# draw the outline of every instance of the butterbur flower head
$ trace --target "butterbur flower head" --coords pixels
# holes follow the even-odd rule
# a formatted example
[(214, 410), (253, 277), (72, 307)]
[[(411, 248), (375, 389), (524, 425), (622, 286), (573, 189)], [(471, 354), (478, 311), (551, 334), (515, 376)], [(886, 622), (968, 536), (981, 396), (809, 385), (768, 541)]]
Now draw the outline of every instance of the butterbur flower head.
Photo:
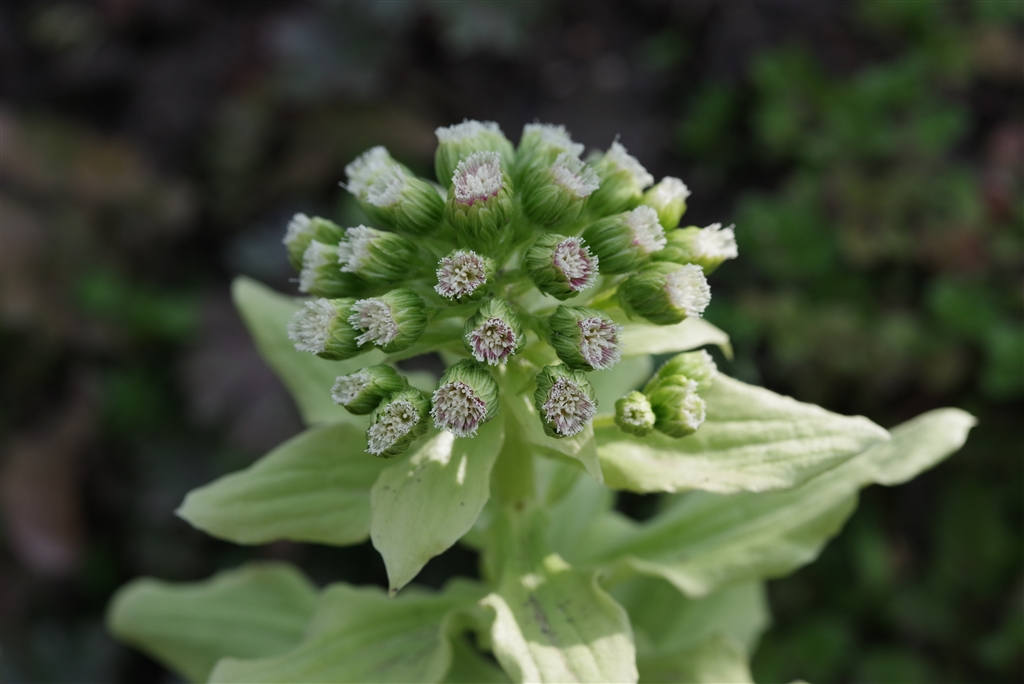
[(680, 179), (673, 177), (666, 177), (645, 192), (642, 199), (642, 204), (652, 207), (657, 213), (659, 222), (666, 231), (677, 227), (681, 218), (686, 210), (686, 200), (690, 194), (688, 187)]
[(334, 298), (349, 296), (358, 293), (366, 285), (354, 274), (343, 272), (338, 263), (338, 246), (324, 243), (317, 240), (311, 240), (303, 256), (302, 267), (299, 276), (299, 290), (304, 293), (316, 296)]
[(372, 342), (388, 354), (406, 349), (418, 340), (426, 325), (426, 307), (421, 298), (409, 289), (397, 289), (378, 297), (357, 300), (351, 305), (352, 312), (348, 319), (351, 326), (361, 332), (355, 340), (359, 346)]
[(680, 322), (688, 317), (699, 317), (710, 302), (711, 292), (701, 267), (692, 264), (682, 265), (670, 262), (656, 262), (644, 266), (623, 282), (618, 291), (619, 302), (629, 311), (641, 316), (658, 325), (668, 325)]
[(597, 406), (596, 394), (593, 387), (583, 372), (571, 370), (565, 366), (546, 366), (536, 375), (537, 388), (534, 395), (535, 406), (539, 413), (546, 434), (555, 438), (569, 437), (581, 432), (596, 414)]
[(376, 146), (365, 152), (345, 167), (347, 182), (345, 186), (348, 191), (359, 199), (365, 201), (371, 187), (378, 178), (388, 170), (400, 167), (383, 146)]
[(466, 120), (463, 123), (436, 129), (435, 133), (438, 140), (438, 146), (435, 155), (435, 171), (439, 182), (447, 185), (453, 182), (453, 176), (460, 161), (477, 152), (489, 151), (497, 153), (506, 171), (513, 167), (515, 159), (515, 152), (511, 143), (504, 135), (497, 123)]
[(371, 424), (367, 431), (367, 452), (380, 457), (389, 458), (397, 456), (406, 451), (413, 441), (424, 434), (428, 428), (427, 421), (429, 401), (419, 390), (410, 388), (392, 394), (376, 407), (371, 416)]
[(359, 345), (356, 340), (357, 333), (348, 322), (354, 300), (349, 298), (333, 299), (320, 298), (306, 303), (294, 315), (288, 325), (287, 333), (298, 351), (313, 353), (323, 358), (333, 360), (341, 360), (353, 357), (360, 353)]
[(516, 179), (521, 179), (531, 172), (548, 167), (562, 154), (578, 159), (584, 150), (584, 145), (572, 141), (571, 136), (564, 126), (559, 125), (532, 123), (524, 126), (517, 151), (516, 166)]
[(581, 214), (585, 206), (587, 198), (601, 185), (595, 171), (576, 157), (561, 152), (550, 167), (532, 170), (522, 181), (523, 209), (529, 218), (537, 223), (548, 226), (575, 221)]
[(588, 206), (595, 215), (602, 216), (618, 213), (636, 206), (641, 200), (644, 189), (652, 184), (654, 180), (638, 160), (627, 152), (626, 148), (616, 141), (605, 154), (595, 158), (592, 163), (601, 181), (600, 188), (591, 196)]
[(379, 172), (360, 197), (360, 205), (373, 221), (399, 233), (418, 236), (428, 235), (436, 229), (443, 215), (444, 202), (436, 188), (398, 164), (393, 164)]
[(738, 250), (733, 226), (723, 228), (719, 222), (703, 228), (693, 226), (668, 232), (666, 248), (654, 256), (655, 260), (670, 261), (681, 264), (698, 264), (707, 276), (718, 268), (724, 261), (738, 257)]
[(643, 205), (632, 210), (599, 220), (586, 229), (582, 236), (595, 254), (600, 258), (602, 271), (612, 274), (628, 273), (647, 263), (651, 257), (665, 246), (666, 239), (655, 210), (649, 206)]
[(513, 212), (511, 179), (502, 170), (500, 154), (491, 150), (473, 153), (459, 161), (453, 175), (445, 208), (445, 217), (462, 237), (475, 245), (491, 247), (500, 236), (501, 230), (509, 221)]
[(463, 360), (449, 367), (442, 377), (431, 399), (432, 407), (430, 412), (438, 429), (444, 429), (458, 437), (473, 437), (479, 426), (496, 415), (498, 406), (498, 385), (485, 367), (477, 361)]
[(523, 266), (538, 289), (559, 299), (567, 299), (592, 286), (598, 274), (599, 258), (591, 252), (583, 238), (548, 233), (540, 237), (524, 255)]
[(459, 300), (478, 296), (483, 293), (485, 285), (494, 272), (494, 265), (493, 261), (470, 250), (456, 250), (439, 261), (436, 273), (438, 282), (434, 289), (440, 295), (449, 299)]
[(290, 221), (286, 229), (286, 233), (282, 241), (286, 248), (289, 260), (293, 267), (297, 270), (301, 270), (303, 257), (307, 248), (315, 236), (310, 218), (305, 213), (296, 213)]
[(332, 387), (331, 394), (333, 400), (354, 415), (364, 415), (370, 413), (377, 408), (381, 401), (393, 393), (406, 389), (408, 385), (406, 379), (398, 374), (392, 367), (381, 364), (368, 367), (347, 375), (339, 376)]
[(648, 394), (665, 382), (667, 378), (671, 378), (675, 376), (683, 376), (697, 383), (697, 389), (703, 391), (710, 388), (718, 374), (717, 366), (709, 353), (705, 350), (680, 353), (668, 360), (654, 375), (644, 388), (644, 392)]
[(586, 371), (610, 369), (619, 361), (621, 356), (619, 336), (622, 327), (615, 323), (602, 311), (585, 307), (575, 307), (559, 306), (548, 320), (549, 341), (561, 360), (570, 368)]
[(694, 433), (705, 422), (706, 404), (697, 392), (697, 383), (683, 376), (674, 376), (665, 379), (660, 386), (648, 395), (652, 410), (655, 415), (654, 429), (672, 437), (681, 438)]
[(517, 314), (505, 300), (494, 298), (486, 301), (474, 316), (468, 319), (464, 328), (464, 340), (467, 347), (477, 361), (491, 365), (504, 364), (524, 343), (524, 333)]
[(616, 401), (616, 407), (615, 422), (623, 431), (636, 436), (643, 437), (650, 433), (654, 428), (656, 418), (648, 399), (642, 392), (633, 391)]
[(338, 244), (337, 257), (341, 272), (357, 274), (369, 282), (378, 283), (386, 283), (400, 280), (408, 275), (411, 265), (415, 263), (416, 255), (416, 246), (402, 236), (360, 225), (346, 230), (344, 239)]

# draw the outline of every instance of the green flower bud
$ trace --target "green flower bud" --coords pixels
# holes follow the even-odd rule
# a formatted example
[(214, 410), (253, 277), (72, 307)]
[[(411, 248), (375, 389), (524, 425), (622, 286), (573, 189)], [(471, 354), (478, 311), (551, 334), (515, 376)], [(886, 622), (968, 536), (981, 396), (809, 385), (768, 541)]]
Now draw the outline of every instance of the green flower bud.
[(386, 148), (382, 146), (376, 146), (365, 152), (345, 167), (347, 183), (341, 184), (362, 203), (367, 200), (369, 189), (384, 172), (394, 167), (409, 171), (392, 158)]
[(648, 262), (652, 254), (665, 247), (666, 239), (655, 210), (647, 206), (640, 206), (635, 209), (599, 220), (586, 229), (582, 235), (591, 251), (599, 257), (602, 272), (606, 274), (628, 273)]
[(686, 210), (686, 199), (690, 196), (690, 191), (680, 179), (672, 177), (666, 177), (645, 192), (641, 201), (643, 205), (651, 206), (657, 211), (659, 221), (666, 231), (676, 228)]
[(618, 336), (622, 328), (605, 313), (593, 308), (559, 306), (548, 320), (549, 341), (560, 359), (570, 368), (583, 371), (604, 370), (611, 368), (620, 360), (621, 354)]
[(305, 303), (303, 307), (295, 313), (288, 325), (288, 337), (294, 342), (296, 350), (312, 353), (329, 360), (342, 360), (351, 358), (361, 353), (356, 337), (358, 333), (353, 329), (348, 320), (355, 300), (350, 298), (334, 299), (319, 298)]
[(539, 414), (546, 434), (556, 438), (569, 437), (581, 432), (596, 414), (597, 406), (596, 392), (584, 373), (580, 371), (571, 370), (566, 365), (544, 367), (536, 376), (537, 388), (534, 395), (535, 406)]
[(476, 361), (465, 359), (447, 368), (432, 396), (432, 407), (430, 412), (437, 428), (446, 430), (458, 437), (473, 437), (479, 426), (494, 417), (498, 410), (498, 385), (485, 366)]
[(615, 407), (616, 409), (615, 422), (623, 431), (639, 437), (643, 437), (650, 433), (654, 428), (656, 418), (648, 399), (642, 392), (633, 391), (616, 401)]
[(366, 191), (364, 200), (360, 205), (371, 219), (394, 231), (415, 236), (424, 236), (433, 232), (440, 223), (444, 213), (444, 201), (436, 188), (428, 182), (417, 177), (397, 164), (389, 167), (380, 173)]
[(366, 289), (366, 283), (355, 274), (342, 272), (338, 259), (338, 248), (336, 244), (326, 244), (316, 240), (311, 240), (303, 257), (303, 263), (299, 278), (299, 291), (315, 296), (333, 298), (359, 295)]
[(598, 274), (598, 257), (592, 253), (582, 238), (551, 234), (544, 234), (524, 254), (523, 266), (538, 289), (561, 300), (567, 299), (592, 286)]
[(407, 239), (397, 234), (378, 230), (361, 225), (345, 230), (345, 237), (340, 243), (337, 249), (337, 258), (341, 272), (355, 274), (371, 283), (392, 283), (399, 282), (409, 277), (411, 266), (416, 263), (417, 247)]
[(350, 325), (362, 333), (355, 340), (360, 347), (370, 341), (387, 353), (395, 353), (408, 348), (418, 340), (427, 324), (426, 306), (422, 299), (412, 290), (403, 288), (391, 291), (381, 296), (358, 300), (353, 303), (351, 308), (352, 312), (348, 319)]
[(654, 179), (634, 157), (628, 154), (626, 148), (616, 141), (605, 154), (590, 161), (601, 182), (600, 188), (592, 194), (588, 202), (589, 210), (600, 217), (621, 212), (635, 207), (641, 200), (644, 189), (652, 184)]
[(562, 153), (578, 159), (584, 150), (584, 145), (573, 142), (569, 133), (563, 125), (541, 124), (525, 124), (516, 154), (516, 164), (514, 177), (517, 181), (525, 178), (530, 174), (549, 167)]
[(634, 313), (658, 325), (666, 325), (678, 323), (688, 317), (699, 317), (710, 302), (711, 295), (707, 280), (698, 265), (681, 265), (669, 262), (656, 262), (643, 267), (619, 286), (618, 293), (619, 301), (628, 312)]
[(313, 230), (310, 219), (305, 213), (296, 213), (288, 224), (285, 235), (282, 241), (286, 248), (289, 261), (296, 270), (301, 270), (304, 253), (313, 239)]
[(519, 319), (513, 308), (503, 299), (493, 298), (485, 301), (478, 311), (466, 321), (464, 328), (464, 342), (477, 361), (493, 365), (504, 364), (510, 356), (518, 351), (524, 343), (524, 333)]
[(697, 383), (697, 388), (702, 391), (711, 388), (718, 373), (717, 366), (709, 353), (705, 349), (691, 352), (684, 352), (673, 357), (662, 366), (645, 386), (643, 391), (649, 394), (668, 379), (677, 376), (683, 376)]
[(672, 437), (680, 438), (694, 433), (705, 420), (705, 402), (697, 393), (697, 383), (682, 376), (674, 376), (676, 382), (666, 382), (648, 396), (655, 418), (654, 429)]
[(335, 402), (354, 415), (364, 415), (370, 413), (377, 408), (381, 401), (393, 393), (407, 389), (408, 381), (390, 366), (381, 364), (367, 367), (356, 372), (338, 377), (330, 393)]
[(475, 299), (483, 295), (487, 290), (483, 287), (494, 275), (494, 261), (469, 250), (456, 250), (439, 261), (436, 275), (438, 282), (434, 289), (441, 296), (459, 301)]
[(498, 153), (505, 171), (512, 170), (515, 162), (515, 151), (510, 141), (506, 138), (498, 125), (493, 122), (482, 122), (466, 119), (463, 123), (435, 129), (435, 134), (438, 140), (438, 146), (435, 153), (435, 171), (439, 182), (447, 186), (453, 182), (453, 176), (460, 161), (477, 152), (490, 151)]
[(694, 226), (670, 231), (667, 236), (667, 244), (664, 250), (656, 254), (653, 258), (659, 261), (668, 261), (680, 264), (697, 264), (703, 268), (705, 275), (709, 275), (726, 260), (736, 258), (738, 254), (733, 225), (722, 229), (720, 222), (701, 228)]
[(580, 216), (588, 198), (600, 185), (596, 173), (582, 161), (562, 152), (550, 166), (533, 169), (524, 178), (521, 190), (523, 210), (532, 221), (545, 226), (573, 222)]
[(445, 206), (445, 217), (462, 238), (486, 251), (493, 249), (500, 241), (513, 213), (513, 190), (511, 180), (508, 175), (502, 171), (500, 157), (496, 151), (475, 152), (459, 162), (454, 173)]
[(405, 452), (414, 441), (428, 431), (428, 421), (429, 401), (423, 393), (413, 388), (408, 388), (391, 395), (374, 410), (371, 416), (371, 424), (367, 431), (368, 453), (385, 458), (392, 458)]

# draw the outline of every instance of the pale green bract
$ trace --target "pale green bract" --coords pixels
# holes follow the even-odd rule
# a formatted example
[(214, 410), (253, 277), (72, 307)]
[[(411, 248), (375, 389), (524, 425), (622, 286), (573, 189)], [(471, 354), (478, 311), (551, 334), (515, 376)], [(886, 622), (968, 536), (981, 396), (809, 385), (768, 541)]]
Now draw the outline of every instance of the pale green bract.
[[(729, 335), (699, 317), (711, 294), (698, 263), (652, 267), (631, 286), (629, 273), (600, 274), (600, 261), (643, 270), (666, 239), (649, 219), (606, 221), (601, 244), (587, 245), (580, 235), (603, 215), (579, 193), (571, 206), (533, 207), (534, 214), (564, 221), (543, 228), (529, 222), (506, 183), (530, 180), (531, 202), (564, 201), (565, 190), (543, 185), (556, 182), (589, 194), (600, 179), (600, 206), (634, 211), (650, 174), (617, 142), (591, 171), (581, 160), (552, 170), (555, 159), (583, 152), (563, 128), (530, 123), (519, 160), (496, 123), (467, 122), (437, 131), (446, 160), (458, 177), (437, 179), (454, 188), (444, 214), (460, 218), (449, 226), (431, 187), (376, 147), (347, 167), (348, 187), (379, 228), (404, 233), (419, 252), (414, 264), (383, 264), (409, 277), (389, 285), (358, 280), (366, 250), (356, 231), (343, 248), (345, 272), (328, 261), (344, 229), (323, 219), (295, 221), (285, 240), (294, 262), (315, 241), (300, 281), (305, 298), (288, 297), (247, 278), (236, 279), (232, 296), (260, 352), (291, 393), (308, 429), (246, 468), (190, 492), (176, 513), (197, 528), (240, 545), (283, 540), (348, 546), (370, 539), (384, 560), (390, 591), (337, 583), (318, 589), (287, 564), (251, 564), (194, 584), (138, 579), (117, 592), (108, 612), (109, 631), (193, 682), (751, 682), (749, 659), (769, 621), (763, 582), (811, 562), (854, 510), (859, 489), (870, 484), (900, 485), (961, 447), (975, 420), (957, 408), (933, 411), (888, 431), (865, 418), (842, 416), (724, 376), (703, 352), (677, 357), (656, 375), (655, 357), (713, 345), (731, 359)], [(409, 382), (367, 415), (352, 415), (338, 405), (360, 395), (359, 369), (430, 353), (457, 369), (443, 388), (433, 373), (399, 371)], [(480, 553), (480, 579), (454, 579), (436, 591), (408, 585), (428, 562), (460, 541)], [(641, 524), (615, 511), (616, 490), (662, 494), (657, 514)], [(659, 423), (633, 424), (615, 401), (632, 390), (643, 391)], [(553, 261), (534, 266), (544, 283), (520, 269), (524, 253), (543, 232), (553, 233), (535, 253)], [(591, 372), (542, 369), (559, 363), (550, 336), (559, 334), (559, 353), (577, 368), (606, 368)], [(642, 303), (617, 288), (651, 288), (662, 277), (666, 287)], [(465, 325), (485, 300), (506, 317)], [(547, 320), (559, 304), (585, 308), (551, 328)], [(632, 245), (629, 260), (595, 253), (617, 243)], [(366, 434), (372, 419), (379, 448), (370, 456)], [(477, 152), (473, 165), (449, 157)], [(701, 373), (699, 387), (680, 371)], [(629, 216), (652, 216), (646, 207)]]

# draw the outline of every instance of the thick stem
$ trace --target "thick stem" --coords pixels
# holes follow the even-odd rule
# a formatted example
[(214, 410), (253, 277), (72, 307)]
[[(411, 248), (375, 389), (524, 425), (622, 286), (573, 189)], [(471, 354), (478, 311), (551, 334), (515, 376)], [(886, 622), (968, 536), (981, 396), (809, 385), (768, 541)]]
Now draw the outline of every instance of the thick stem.
[[(534, 471), (533, 455), (515, 434), (506, 434), (505, 444), (495, 464), (492, 474), (493, 495), (502, 505), (521, 510), (524, 506), (535, 498)], [(508, 428), (518, 428), (514, 421), (507, 422)]]

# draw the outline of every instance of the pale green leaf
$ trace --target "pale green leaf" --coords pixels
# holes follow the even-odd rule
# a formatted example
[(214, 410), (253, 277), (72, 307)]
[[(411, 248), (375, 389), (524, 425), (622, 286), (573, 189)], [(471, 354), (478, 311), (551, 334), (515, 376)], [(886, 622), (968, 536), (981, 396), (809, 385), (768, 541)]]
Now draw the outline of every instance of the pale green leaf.
[(347, 422), (365, 426), (366, 418), (352, 415), (333, 402), (330, 391), (337, 376), (350, 373), (366, 366), (381, 363), (384, 359), (383, 353), (376, 349), (346, 361), (328, 361), (306, 352), (297, 351), (287, 334), (287, 326), (293, 315), (302, 305), (302, 300), (278, 293), (252, 279), (238, 276), (233, 283), (232, 292), (235, 304), (247, 326), (262, 356), (285, 384), (296, 402), (306, 425), (329, 422)]
[(296, 570), (282, 563), (254, 563), (234, 570), (223, 572), (203, 582), (174, 584), (146, 578), (134, 581), (118, 590), (111, 602), (107, 617), (108, 628), (115, 637), (137, 647), (192, 682), (204, 682), (217, 661), (227, 656), (245, 658), (283, 653), (299, 644), (313, 613), (317, 590)]
[(452, 664), (444, 679), (442, 684), (510, 684), (511, 680), (502, 670), (469, 645), (464, 637), (452, 639)]
[(689, 684), (754, 684), (749, 668), (746, 655), (742, 647), (734, 638), (719, 634), (674, 653), (639, 659), (638, 664), (641, 683), (674, 683), (681, 682)]
[(491, 471), (504, 439), (504, 422), (498, 418), (482, 425), (475, 437), (457, 439), (449, 432), (437, 433), (409, 458), (399, 461), (382, 472), (370, 492), (371, 508), (370, 532), (373, 543), (384, 559), (392, 593), (413, 579), (430, 559), (448, 549), (472, 527), (489, 496)]
[(495, 612), (490, 632), (493, 649), (504, 670), (517, 682), (636, 682), (637, 675), (631, 629), (626, 611), (598, 586), (595, 573), (571, 568), (556, 554), (548, 552), (543, 539), (543, 519), (539, 512), (521, 514), (506, 512), (496, 523), (492, 541), (497, 561), (492, 564), (503, 569), (497, 591), (482, 599), (481, 604)]
[(892, 430), (892, 440), (874, 445), (853, 458), (789, 490), (759, 494), (747, 493), (729, 496), (692, 492), (682, 496), (664, 512), (645, 524), (618, 522), (619, 534), (609, 536), (599, 523), (592, 526), (579, 546), (587, 550), (586, 561), (599, 564), (621, 562), (620, 567), (665, 578), (689, 596), (702, 596), (724, 585), (757, 579), (781, 576), (814, 559), (829, 538), (836, 534), (855, 507), (858, 489), (873, 482), (892, 484), (902, 482), (941, 460), (963, 445), (974, 418), (954, 408), (929, 412)]
[(470, 606), (483, 593), (475, 586), (463, 581), (454, 581), (442, 593), (429, 593), (412, 589), (392, 600), (377, 587), (354, 587), (343, 584), (332, 585), (323, 592), (317, 602), (316, 611), (303, 640), (296, 648), (278, 656), (253, 660), (225, 659), (219, 662), (210, 677), (210, 682), (255, 684), (286, 682), (351, 682), (366, 683), (389, 682), (440, 682), (451, 667), (452, 651), (449, 635), (451, 624), (461, 608)]
[(733, 353), (727, 333), (701, 318), (688, 318), (675, 325), (660, 326), (641, 321), (628, 321), (618, 312), (612, 312), (623, 326), (620, 336), (623, 356), (630, 356), (681, 352), (712, 344), (719, 346), (727, 358), (731, 358)]
[(176, 513), (196, 527), (214, 536), (243, 544), (258, 544), (281, 539), (343, 545), (357, 543), (368, 537), (370, 525), (370, 488), (390, 462), (364, 452), (365, 436), (362, 430), (349, 424), (340, 423), (310, 429), (280, 446), (246, 469), (228, 475), (189, 493)]
[(764, 491), (791, 487), (859, 453), (872, 444), (889, 439), (886, 431), (863, 417), (847, 417), (719, 375), (711, 389), (701, 393), (707, 404), (707, 421), (691, 436), (675, 439), (656, 432), (642, 438), (629, 435), (613, 425), (599, 427), (596, 431), (599, 456), (607, 485), (613, 488), (644, 492), (674, 492), (698, 489), (715, 492)]

